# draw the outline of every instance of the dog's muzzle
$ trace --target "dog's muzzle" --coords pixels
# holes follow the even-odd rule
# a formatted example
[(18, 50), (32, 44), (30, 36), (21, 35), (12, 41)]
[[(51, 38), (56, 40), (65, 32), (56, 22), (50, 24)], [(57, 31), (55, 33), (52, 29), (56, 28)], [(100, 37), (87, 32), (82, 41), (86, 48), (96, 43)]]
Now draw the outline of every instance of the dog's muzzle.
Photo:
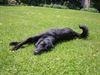
[(38, 48), (40, 49), (36, 49), (34, 52), (34, 55), (42, 54), (40, 53), (44, 50), (42, 48)]

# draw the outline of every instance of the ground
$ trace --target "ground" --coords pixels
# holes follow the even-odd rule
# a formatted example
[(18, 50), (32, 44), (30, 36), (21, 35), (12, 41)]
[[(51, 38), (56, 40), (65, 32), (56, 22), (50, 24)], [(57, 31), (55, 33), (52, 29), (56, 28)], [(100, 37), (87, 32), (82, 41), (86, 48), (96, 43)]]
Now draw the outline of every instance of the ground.
[[(80, 11), (60, 9), (47, 8), (37, 7), (29, 6), (31, 7), (25, 6), (0, 6), (0, 75), (100, 75), (100, 13), (94, 13), (82, 11)], [(89, 30), (89, 36), (87, 40), (79, 39), (74, 40), (66, 42), (61, 43), (59, 44), (51, 51), (47, 53), (44, 53), (40, 55), (33, 55), (33, 53), (35, 49), (34, 45), (27, 46), (27, 47), (14, 52), (10, 51), (9, 43), (12, 41), (20, 41), (25, 39), (30, 36), (33, 36), (46, 31), (49, 29), (56, 28), (60, 28), (69, 27), (80, 33), (83, 32), (78, 28), (79, 24), (85, 24), (88, 26)]]

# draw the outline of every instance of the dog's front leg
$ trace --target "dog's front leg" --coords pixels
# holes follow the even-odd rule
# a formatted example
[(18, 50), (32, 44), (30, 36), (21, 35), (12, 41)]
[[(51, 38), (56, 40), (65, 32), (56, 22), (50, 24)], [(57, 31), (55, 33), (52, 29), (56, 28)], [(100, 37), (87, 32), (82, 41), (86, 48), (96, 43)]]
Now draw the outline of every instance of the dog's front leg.
[(32, 38), (30, 38), (26, 39), (26, 40), (19, 43), (12, 48), (12, 50), (16, 50), (20, 48), (24, 45), (32, 41)]
[(12, 50), (16, 50), (20, 48), (24, 45), (27, 44), (34, 43), (43, 35), (41, 35), (37, 36), (31, 37), (27, 39), (26, 40), (19, 43), (12, 48)]

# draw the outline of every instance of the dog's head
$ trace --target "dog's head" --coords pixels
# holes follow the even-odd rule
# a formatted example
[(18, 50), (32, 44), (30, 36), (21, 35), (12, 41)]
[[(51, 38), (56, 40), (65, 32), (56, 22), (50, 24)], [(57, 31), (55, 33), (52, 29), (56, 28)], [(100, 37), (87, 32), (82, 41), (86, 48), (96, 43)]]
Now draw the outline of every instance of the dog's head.
[(35, 56), (36, 54), (40, 54), (44, 51), (49, 51), (47, 50), (53, 47), (52, 41), (50, 39), (46, 38), (44, 39), (41, 40), (41, 39), (35, 44), (36, 48), (35, 53), (34, 51)]
[(35, 55), (38, 54), (39, 54), (44, 51), (47, 50), (47, 45), (48, 43), (43, 40), (39, 41), (38, 41), (35, 46), (36, 46), (36, 49), (34, 53)]

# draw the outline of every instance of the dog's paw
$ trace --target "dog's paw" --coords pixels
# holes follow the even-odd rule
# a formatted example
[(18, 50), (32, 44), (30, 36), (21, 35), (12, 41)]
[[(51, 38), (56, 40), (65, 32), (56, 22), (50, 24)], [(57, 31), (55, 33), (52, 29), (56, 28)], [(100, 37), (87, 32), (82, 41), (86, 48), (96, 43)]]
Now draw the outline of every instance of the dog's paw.
[(13, 51), (14, 51), (18, 49), (16, 46), (11, 49)]

